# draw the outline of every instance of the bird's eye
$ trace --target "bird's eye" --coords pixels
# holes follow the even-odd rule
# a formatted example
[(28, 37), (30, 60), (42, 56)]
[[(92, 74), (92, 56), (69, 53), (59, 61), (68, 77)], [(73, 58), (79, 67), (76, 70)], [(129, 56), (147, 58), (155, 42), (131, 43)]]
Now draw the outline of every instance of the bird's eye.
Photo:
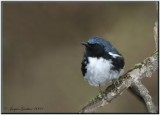
[(89, 44), (90, 47), (94, 47), (94, 44)]
[(91, 44), (90, 46), (95, 49), (99, 46), (96, 44)]

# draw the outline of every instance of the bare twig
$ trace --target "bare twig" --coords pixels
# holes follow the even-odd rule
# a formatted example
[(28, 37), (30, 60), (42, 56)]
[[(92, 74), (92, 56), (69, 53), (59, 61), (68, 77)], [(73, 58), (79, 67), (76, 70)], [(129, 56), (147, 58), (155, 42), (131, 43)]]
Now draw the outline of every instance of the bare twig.
[(156, 50), (158, 50), (158, 14), (159, 16), (158, 12), (159, 6), (159, 2), (157, 0), (156, 5), (157, 17), (155, 21), (155, 24), (153, 30), (154, 38), (155, 42)]
[(149, 92), (146, 87), (142, 84), (140, 80), (137, 80), (132, 83), (132, 87), (137, 90), (137, 93), (138, 91), (140, 95), (143, 99), (149, 112), (152, 113), (156, 113), (156, 111), (157, 113), (156, 108), (153, 102), (152, 103), (152, 98), (149, 94)]
[(155, 22), (155, 25), (153, 30), (154, 34), (154, 38), (156, 46), (155, 44), (156, 47), (156, 50), (158, 50), (158, 22)]
[(113, 84), (106, 88), (106, 90), (101, 94), (100, 94), (93, 99), (84, 107), (82, 109), (79, 113), (87, 113), (96, 111), (96, 109), (109, 103), (115, 98), (123, 93), (127, 88), (131, 86), (132, 83), (145, 77), (150, 77), (154, 71), (156, 71), (158, 67), (158, 61), (157, 56), (158, 58), (158, 52), (156, 51), (152, 56), (147, 58), (142, 62), (140, 63), (135, 65), (134, 68), (130, 69), (126, 74), (121, 77), (120, 76), (119, 83), (116, 88), (115, 88)]

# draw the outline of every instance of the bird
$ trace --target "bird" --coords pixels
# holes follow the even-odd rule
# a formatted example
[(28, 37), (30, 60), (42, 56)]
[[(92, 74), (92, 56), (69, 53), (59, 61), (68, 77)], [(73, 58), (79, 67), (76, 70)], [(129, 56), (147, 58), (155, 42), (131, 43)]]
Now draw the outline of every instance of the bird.
[(108, 82), (117, 80), (124, 72), (124, 67), (125, 63), (124, 58), (118, 51), (117, 49), (113, 47), (113, 46), (109, 41), (98, 36), (94, 36), (96, 37), (92, 37), (86, 42), (81, 42), (81, 44), (85, 46), (85, 49), (83, 57), (81, 64), (81, 70), (85, 80), (87, 80), (90, 85), (92, 86), (99, 87), (99, 91), (102, 92), (101, 87), (102, 86), (106, 85)]

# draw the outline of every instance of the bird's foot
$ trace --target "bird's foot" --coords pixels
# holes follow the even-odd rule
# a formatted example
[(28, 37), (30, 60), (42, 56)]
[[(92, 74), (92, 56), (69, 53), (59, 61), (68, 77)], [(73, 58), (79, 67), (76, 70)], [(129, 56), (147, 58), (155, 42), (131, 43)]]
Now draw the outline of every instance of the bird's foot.
[(112, 80), (114, 86), (117, 92), (118, 89), (117, 88), (120, 83), (118, 79), (113, 79), (115, 80)]

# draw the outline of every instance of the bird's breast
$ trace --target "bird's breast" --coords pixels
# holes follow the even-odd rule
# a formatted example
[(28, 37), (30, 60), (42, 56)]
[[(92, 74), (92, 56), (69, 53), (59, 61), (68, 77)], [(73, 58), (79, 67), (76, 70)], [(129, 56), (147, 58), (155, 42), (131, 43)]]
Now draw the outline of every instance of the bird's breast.
[(112, 60), (107, 60), (103, 58), (89, 57), (88, 58), (88, 63), (86, 67), (87, 70), (84, 78), (88, 81), (90, 85), (94, 86), (98, 86), (100, 83), (101, 85), (104, 84), (109, 81), (113, 79), (116, 79), (118, 77), (119, 73), (120, 72), (112, 70), (113, 67)]

